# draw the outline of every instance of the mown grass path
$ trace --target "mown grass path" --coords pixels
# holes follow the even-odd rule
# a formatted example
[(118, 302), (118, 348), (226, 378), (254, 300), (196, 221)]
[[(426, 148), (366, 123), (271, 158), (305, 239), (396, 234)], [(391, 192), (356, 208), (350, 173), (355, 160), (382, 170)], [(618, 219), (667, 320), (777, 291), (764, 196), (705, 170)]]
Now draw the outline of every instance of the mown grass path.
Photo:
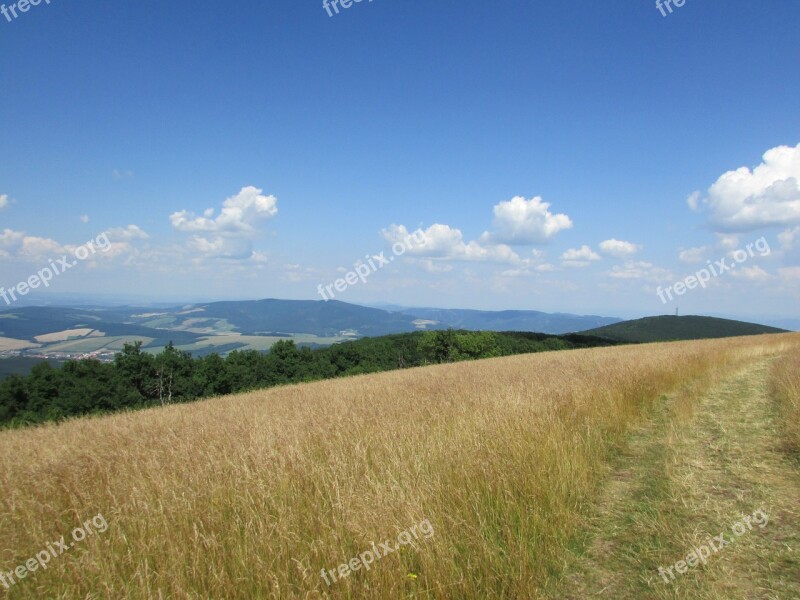
[[(743, 369), (723, 375), (700, 390), (684, 390), (662, 399), (651, 421), (633, 433), (629, 444), (618, 458), (616, 468), (584, 538), (574, 548), (557, 584), (547, 591), (547, 597), (577, 599), (591, 598), (768, 599), (793, 600), (800, 598), (800, 467), (782, 452), (776, 416), (767, 385), (770, 360), (760, 358)], [(666, 584), (658, 569), (671, 567), (694, 549), (722, 533), (729, 544), (684, 574), (678, 574)], [(731, 527), (761, 509), (769, 519), (764, 527), (755, 526), (737, 538)]]

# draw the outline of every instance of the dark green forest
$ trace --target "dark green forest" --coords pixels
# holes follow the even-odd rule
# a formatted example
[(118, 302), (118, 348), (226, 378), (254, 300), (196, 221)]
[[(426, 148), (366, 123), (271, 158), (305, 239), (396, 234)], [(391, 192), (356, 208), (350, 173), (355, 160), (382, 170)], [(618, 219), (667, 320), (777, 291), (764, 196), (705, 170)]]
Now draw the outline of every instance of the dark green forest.
[(43, 362), (34, 366), (27, 376), (12, 375), (0, 381), (0, 425), (17, 427), (76, 416), (150, 407), (282, 385), (443, 363), (537, 352), (612, 345), (617, 342), (595, 337), (573, 334), (561, 336), (517, 332), (503, 333), (448, 330), (394, 335), (362, 339), (313, 350), (296, 346), (292, 340), (278, 341), (268, 353), (253, 351), (233, 351), (224, 358), (217, 354), (196, 358), (170, 344), (158, 355), (142, 351), (141, 343), (127, 344), (111, 363), (88, 359), (68, 362), (59, 367)]

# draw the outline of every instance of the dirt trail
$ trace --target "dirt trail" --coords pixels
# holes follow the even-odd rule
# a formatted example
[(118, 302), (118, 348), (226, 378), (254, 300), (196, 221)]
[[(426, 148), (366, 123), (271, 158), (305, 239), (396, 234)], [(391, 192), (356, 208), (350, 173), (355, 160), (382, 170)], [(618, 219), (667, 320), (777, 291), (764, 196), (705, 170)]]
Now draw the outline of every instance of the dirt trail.
[[(800, 599), (800, 467), (781, 452), (775, 412), (766, 387), (770, 360), (760, 359), (744, 368), (728, 374), (705, 390), (694, 403), (693, 414), (687, 411), (687, 397), (679, 393), (662, 399), (652, 420), (634, 433), (625, 453), (621, 455), (585, 538), (573, 552), (560, 582), (547, 597), (577, 599), (591, 598)], [(674, 580), (667, 569), (721, 533), (728, 544), (708, 556), (707, 563), (688, 568), (683, 575), (673, 568)], [(739, 537), (733, 529), (740, 521), (745, 529)], [(758, 511), (766, 512), (767, 524), (759, 525), (764, 519)], [(750, 527), (743, 521), (750, 517)]]

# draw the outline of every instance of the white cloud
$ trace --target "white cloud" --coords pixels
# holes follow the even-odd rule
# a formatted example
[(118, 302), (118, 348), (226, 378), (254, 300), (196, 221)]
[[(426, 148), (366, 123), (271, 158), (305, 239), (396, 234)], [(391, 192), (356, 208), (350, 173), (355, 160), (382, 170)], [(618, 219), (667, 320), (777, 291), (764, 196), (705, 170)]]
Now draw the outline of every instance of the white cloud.
[(4, 209), (8, 206), (9, 202), (8, 195), (4, 194), (0, 194), (0, 210)]
[(605, 254), (620, 258), (630, 257), (640, 250), (640, 246), (627, 241), (623, 241), (612, 238), (604, 241), (599, 244), (600, 250)]
[(408, 247), (407, 254), (411, 256), (468, 261), (480, 261), (513, 264), (519, 263), (521, 259), (508, 245), (496, 245), (482, 244), (476, 241), (465, 242), (461, 231), (444, 224), (435, 224), (424, 230), (417, 229), (412, 235), (404, 225), (393, 225), (381, 232), (384, 239), (391, 243), (403, 243)]
[(201, 236), (193, 236), (188, 243), (188, 249), (201, 255), (194, 258), (218, 258), (236, 260), (243, 260), (252, 258), (254, 253), (251, 243), (247, 240), (226, 238), (221, 236), (216, 236), (209, 238)]
[(24, 232), (5, 229), (0, 235), (0, 249), (4, 258), (15, 258), (19, 260), (45, 260), (59, 256), (68, 252), (70, 248), (60, 244), (52, 239), (26, 235)]
[(117, 180), (129, 178), (133, 178), (134, 174), (131, 170), (125, 170), (113, 169), (112, 174), (113, 178)]
[(563, 266), (579, 268), (588, 266), (592, 262), (603, 260), (602, 257), (591, 249), (588, 245), (584, 245), (578, 249), (569, 249), (563, 253), (561, 257)]
[(800, 284), (800, 266), (795, 266), (793, 267), (787, 267), (778, 269), (779, 276), (785, 283)]
[(439, 261), (435, 261), (431, 259), (421, 259), (419, 262), (420, 267), (427, 272), (432, 273), (444, 273), (452, 271), (453, 269), (452, 265)]
[(740, 239), (738, 235), (728, 234), (723, 234), (717, 233), (717, 245), (716, 243), (717, 248), (728, 251), (734, 250), (738, 248), (740, 244)]
[(283, 280), (288, 282), (295, 283), (303, 282), (312, 280), (316, 275), (317, 273), (315, 269), (310, 267), (306, 267), (296, 264), (284, 264)]
[(89, 222), (90, 219), (88, 215), (82, 215), (80, 218), (81, 222), (85, 224)]
[[(380, 232), (389, 243), (402, 243), (407, 246), (407, 256), (430, 259), (420, 263), (423, 269), (433, 272), (443, 272), (447, 270), (439, 264), (446, 261), (485, 262), (511, 265), (526, 268), (540, 262), (544, 255), (540, 250), (533, 250), (530, 258), (522, 259), (510, 246), (546, 243), (561, 230), (572, 227), (572, 222), (567, 215), (550, 213), (550, 205), (538, 197), (528, 200), (522, 197), (516, 197), (508, 201), (501, 202), (494, 206), (493, 231), (486, 231), (476, 240), (466, 241), (461, 230), (445, 224), (436, 223), (424, 230), (418, 229), (411, 234), (405, 226), (393, 224)], [(418, 236), (416, 240), (408, 236)]]
[(778, 238), (783, 250), (790, 250), (794, 248), (796, 244), (800, 243), (800, 226), (796, 227), (797, 228), (787, 230), (778, 234)]
[(5, 229), (0, 235), (0, 248), (7, 250), (18, 247), (21, 243), (25, 236), (24, 232), (14, 231), (10, 229)]
[(700, 205), (702, 198), (702, 194), (698, 191), (694, 191), (687, 199), (687, 204), (693, 212), (700, 212)]
[(113, 228), (107, 231), (107, 233), (111, 239), (124, 241), (139, 240), (144, 240), (149, 239), (149, 235), (136, 225), (132, 224), (124, 228)]
[(196, 217), (194, 213), (186, 210), (173, 213), (170, 217), (170, 221), (176, 230), (184, 232), (204, 232), (225, 235), (250, 234), (256, 231), (255, 225), (259, 222), (273, 217), (278, 213), (276, 196), (264, 196), (261, 189), (250, 186), (242, 188), (238, 194), (225, 200), (220, 215), (213, 219), (214, 209), (206, 209), (201, 217)]
[(698, 211), (707, 211), (710, 225), (718, 231), (750, 231), (769, 226), (784, 226), (800, 222), (800, 143), (795, 147), (781, 146), (768, 150), (763, 157), (763, 162), (752, 170), (746, 167), (725, 173), (709, 188), (707, 197), (703, 198), (696, 192), (687, 201), (689, 206)]
[(611, 277), (618, 279), (629, 279), (644, 280), (656, 282), (666, 281), (675, 279), (671, 271), (655, 266), (652, 263), (644, 261), (627, 261), (622, 265), (615, 265), (608, 274)]
[[(28, 235), (24, 232), (7, 229), (0, 232), (0, 259), (12, 259), (16, 261), (46, 264), (49, 260), (58, 260), (62, 255), (73, 256), (78, 248), (87, 244), (92, 243), (96, 251), (90, 253), (84, 263), (90, 268), (97, 267), (100, 262), (109, 262), (120, 257), (125, 258), (127, 264), (142, 253), (127, 240), (137, 239), (137, 235), (146, 235), (134, 225), (127, 228), (116, 228), (103, 233), (108, 236), (108, 246), (100, 248), (99, 241), (89, 239), (80, 244), (61, 243), (53, 239)], [(114, 232), (127, 232), (127, 236), (114, 236)]]
[(683, 250), (679, 254), (679, 260), (685, 263), (689, 263), (690, 264), (703, 262), (705, 260), (706, 254), (710, 249), (708, 246), (702, 246), (700, 247), (695, 247)]
[(62, 245), (52, 239), (33, 236), (24, 236), (22, 243), (17, 249), (17, 257), (24, 260), (46, 260), (60, 256), (69, 252), (69, 248)]
[(538, 196), (528, 200), (521, 196), (517, 196), (508, 201), (500, 202), (494, 208), (493, 232), (486, 232), (481, 236), (481, 241), (487, 243), (496, 243), (512, 245), (523, 245), (542, 244), (548, 242), (558, 233), (573, 226), (572, 220), (565, 214), (553, 214), (549, 209), (551, 205)]
[(751, 267), (743, 267), (740, 269), (735, 271), (731, 271), (731, 275), (736, 278), (754, 282), (761, 282), (768, 281), (774, 277), (758, 266), (753, 266)]

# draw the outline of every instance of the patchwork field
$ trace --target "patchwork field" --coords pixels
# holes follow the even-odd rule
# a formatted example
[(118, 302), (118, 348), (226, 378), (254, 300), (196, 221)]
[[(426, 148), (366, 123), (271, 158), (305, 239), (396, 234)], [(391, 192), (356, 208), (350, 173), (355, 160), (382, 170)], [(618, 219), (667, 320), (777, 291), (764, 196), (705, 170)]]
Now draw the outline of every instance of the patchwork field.
[(5, 351), (16, 351), (39, 347), (40, 345), (28, 341), (9, 338), (4, 337), (0, 337), (0, 352)]

